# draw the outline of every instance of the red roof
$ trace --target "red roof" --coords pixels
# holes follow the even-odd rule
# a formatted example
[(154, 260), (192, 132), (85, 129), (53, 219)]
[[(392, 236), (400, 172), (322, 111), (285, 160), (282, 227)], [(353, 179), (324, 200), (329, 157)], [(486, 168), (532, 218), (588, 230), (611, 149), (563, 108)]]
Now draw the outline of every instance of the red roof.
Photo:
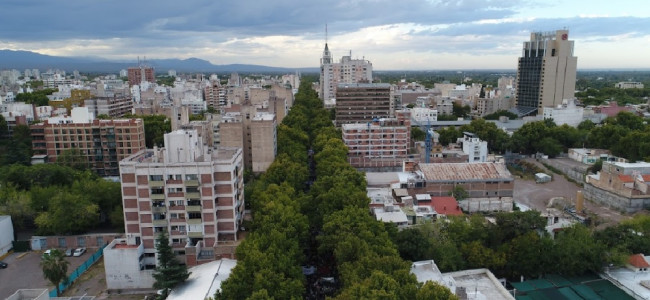
[(435, 210), (439, 214), (448, 216), (452, 216), (463, 215), (463, 214), (455, 198), (450, 196), (445, 196), (443, 197), (431, 197), (431, 205)]
[(623, 182), (634, 182), (633, 178), (631, 177), (633, 176), (627, 175), (618, 175), (619, 179)]
[(649, 268), (650, 266), (642, 254), (633, 254), (635, 255), (631, 255), (629, 259), (629, 263), (633, 266), (637, 268)]

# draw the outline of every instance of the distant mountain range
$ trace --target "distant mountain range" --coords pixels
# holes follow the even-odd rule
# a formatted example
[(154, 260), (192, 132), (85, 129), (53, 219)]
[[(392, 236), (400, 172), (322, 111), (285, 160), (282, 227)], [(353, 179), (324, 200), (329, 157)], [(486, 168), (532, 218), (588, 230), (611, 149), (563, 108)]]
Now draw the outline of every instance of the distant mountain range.
[[(73, 57), (64, 57), (45, 55), (28, 51), (0, 50), (0, 69), (16, 69), (22, 71), (26, 69), (32, 69), (36, 68), (42, 71), (46, 69), (62, 69), (70, 72), (74, 70), (86, 73), (117, 73), (121, 70), (138, 65), (134, 62), (113, 61), (101, 58)], [(147, 65), (154, 67), (158, 73), (165, 73), (171, 69), (181, 72), (207, 72), (218, 73), (233, 72), (252, 73), (256, 72), (265, 73), (293, 73), (297, 71), (305, 73), (314, 73), (319, 72), (319, 68), (299, 68), (295, 69), (257, 65), (241, 64), (215, 65), (206, 60), (195, 58), (187, 59), (147, 59)]]

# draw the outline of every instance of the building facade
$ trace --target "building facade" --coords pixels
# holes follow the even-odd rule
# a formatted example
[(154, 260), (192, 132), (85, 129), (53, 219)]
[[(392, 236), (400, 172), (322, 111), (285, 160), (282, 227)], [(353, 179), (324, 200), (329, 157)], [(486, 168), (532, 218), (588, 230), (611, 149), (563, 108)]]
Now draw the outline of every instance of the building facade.
[(650, 208), (650, 163), (643, 162), (633, 163), (603, 161), (601, 171), (597, 174), (592, 174), (587, 176), (584, 191), (585, 199), (608, 205), (609, 206), (628, 213), (633, 213), (641, 210)]
[(93, 97), (90, 99), (84, 101), (84, 106), (88, 108), (88, 110), (96, 116), (104, 115), (108, 116), (112, 118), (119, 118), (123, 117), (127, 114), (131, 114), (133, 111), (133, 102), (131, 96), (128, 94), (113, 94), (112, 96), (98, 97)]
[(273, 162), (277, 153), (277, 123), (275, 115), (271, 113), (258, 113), (251, 119), (250, 130), (250, 136), (252, 148), (250, 152), (252, 165), (251, 165), (253, 173), (258, 173), (265, 172)]
[(384, 83), (357, 83), (353, 84), (339, 84), (336, 94), (336, 102), (335, 113), (337, 126), (341, 126), (342, 124), (365, 123), (371, 122), (375, 119), (390, 118), (391, 106), (391, 88), (390, 84)]
[(533, 32), (529, 41), (523, 43), (522, 55), (518, 61), (516, 92), (515, 101), (517, 109), (520, 115), (524, 115), (541, 113), (541, 107), (554, 107), (561, 104), (564, 99), (574, 98), (577, 66), (577, 59), (574, 55), (574, 41), (569, 40), (568, 30), (558, 30), (554, 32)]
[(348, 161), (353, 167), (360, 168), (369, 168), (396, 167), (401, 166), (403, 162), (408, 156), (408, 152), (410, 145), (410, 134), (411, 126), (410, 113), (407, 111), (399, 111), (396, 118), (389, 118), (379, 119), (371, 123), (363, 124), (342, 124), (342, 135), (343, 141), (348, 148)]
[(174, 251), (189, 267), (223, 257), (233, 257), (244, 215), (243, 162), (241, 148), (222, 148), (215, 150), (204, 147), (195, 130), (179, 130), (165, 135), (165, 148), (143, 150), (120, 161), (120, 172), (127, 244), (132, 245), (143, 245), (144, 257), (154, 257), (156, 252), (154, 241), (158, 233), (165, 231), (169, 233), (170, 243)]
[(132, 67), (128, 68), (128, 77), (129, 85), (131, 86), (135, 85), (139, 85), (143, 82), (148, 82), (152, 83), (155, 82), (155, 73), (153, 67), (140, 66), (138, 67)]
[(511, 211), (513, 204), (514, 179), (503, 163), (493, 163), (489, 162), (479, 163), (423, 163), (405, 162), (404, 167), (405, 175), (400, 177), (400, 187), (408, 189), (408, 195), (427, 194), (434, 197), (447, 196), (457, 187), (462, 187), (467, 193), (467, 199), (458, 199), (460, 207), (466, 212), (487, 211)]
[[(100, 120), (88, 118), (87, 108), (75, 108), (73, 112), (73, 118), (51, 118), (41, 123), (30, 125), (34, 155), (47, 155), (47, 161), (51, 163), (56, 162), (59, 155), (70, 149), (78, 149), (81, 155), (83, 155), (90, 167), (101, 176), (119, 176), (119, 161), (145, 148), (144, 123), (141, 119), (128, 119)], [(77, 117), (78, 110), (86, 113), (86, 117)]]
[(372, 83), (373, 80), (372, 75), (372, 65), (370, 61), (363, 59), (352, 59), (351, 54), (347, 56), (343, 56), (338, 63), (334, 62), (327, 43), (326, 43), (320, 63), (320, 90), (319, 97), (323, 100), (328, 101), (337, 96), (338, 84)]

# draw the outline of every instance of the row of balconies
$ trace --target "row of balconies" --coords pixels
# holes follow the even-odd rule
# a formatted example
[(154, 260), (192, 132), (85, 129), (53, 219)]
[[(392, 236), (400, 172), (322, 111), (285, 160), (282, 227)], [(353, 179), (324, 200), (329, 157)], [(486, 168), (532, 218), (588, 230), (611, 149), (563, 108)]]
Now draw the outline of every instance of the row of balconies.
[(165, 186), (165, 183), (170, 184), (183, 184), (187, 187), (197, 187), (200, 185), (199, 180), (183, 180), (185, 181), (179, 180), (174, 180), (168, 179), (167, 181), (161, 180), (149, 181), (148, 184), (151, 187), (160, 187)]

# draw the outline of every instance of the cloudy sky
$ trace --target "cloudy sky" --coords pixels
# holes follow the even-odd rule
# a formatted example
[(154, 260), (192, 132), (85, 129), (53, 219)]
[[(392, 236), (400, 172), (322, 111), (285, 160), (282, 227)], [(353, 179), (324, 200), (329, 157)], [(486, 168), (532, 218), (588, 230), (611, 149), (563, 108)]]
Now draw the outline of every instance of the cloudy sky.
[(152, 58), (202, 58), (217, 64), (241, 63), (285, 67), (317, 67), (323, 48), (327, 23), (329, 47), (336, 59), (352, 50), (352, 57), (369, 59), (376, 70), (482, 69), (488, 68), (515, 69), (523, 40), (529, 39), (530, 31), (549, 31), (568, 28), (570, 39), (574, 40), (579, 69), (598, 68), (650, 68), (650, 4), (645, 0), (544, 0), (342, 0), (338, 1), (304, 0), (241, 0), (225, 1), (203, 0), (60, 0), (54, 1), (32, 0), (0, 0), (0, 49), (28, 50), (46, 54), (64, 56), (90, 56), (135, 61), (138, 56)]

